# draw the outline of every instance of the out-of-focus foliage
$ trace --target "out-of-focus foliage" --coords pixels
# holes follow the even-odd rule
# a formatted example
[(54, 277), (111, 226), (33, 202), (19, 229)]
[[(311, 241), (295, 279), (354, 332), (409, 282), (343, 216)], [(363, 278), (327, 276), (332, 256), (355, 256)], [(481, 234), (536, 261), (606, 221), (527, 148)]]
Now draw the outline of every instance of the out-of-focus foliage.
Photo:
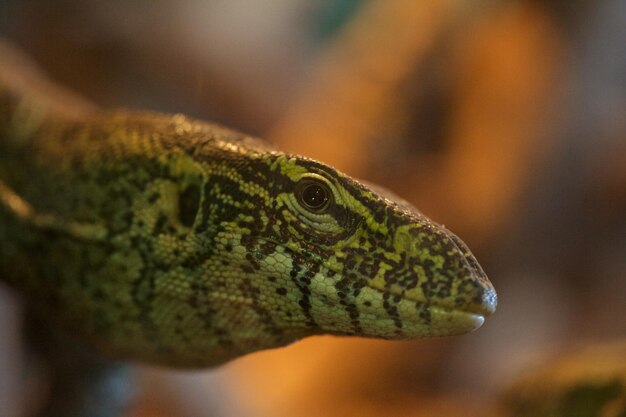
[(545, 360), (540, 367), (529, 372), (509, 387), (500, 402), (499, 416), (522, 417), (618, 417), (626, 415), (626, 351), (626, 342), (595, 346), (561, 355)]

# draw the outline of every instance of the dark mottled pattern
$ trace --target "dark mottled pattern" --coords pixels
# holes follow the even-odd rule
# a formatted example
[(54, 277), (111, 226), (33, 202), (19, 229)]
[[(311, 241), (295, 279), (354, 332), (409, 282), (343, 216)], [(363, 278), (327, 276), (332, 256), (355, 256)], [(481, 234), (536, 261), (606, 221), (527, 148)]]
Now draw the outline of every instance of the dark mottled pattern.
[[(92, 112), (77, 118), (64, 117), (50, 109), (0, 90), (0, 277), (23, 292), (29, 303), (55, 326), (89, 342), (113, 356), (169, 365), (194, 367), (216, 365), (248, 352), (284, 345), (305, 336), (324, 333), (389, 338), (409, 338), (462, 333), (477, 328), (496, 306), (495, 292), (472, 254), (458, 238), (402, 202), (397, 203), (334, 169), (316, 161), (271, 150), (263, 142), (223, 128), (176, 115)], [(318, 213), (302, 203), (302, 181), (317, 183), (328, 193), (328, 204)]]

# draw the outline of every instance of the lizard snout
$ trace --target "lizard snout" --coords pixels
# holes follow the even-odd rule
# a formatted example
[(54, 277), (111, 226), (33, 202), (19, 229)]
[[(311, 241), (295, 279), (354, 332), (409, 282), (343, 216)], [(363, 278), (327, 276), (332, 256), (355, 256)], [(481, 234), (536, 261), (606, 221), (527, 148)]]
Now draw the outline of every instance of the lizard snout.
[(477, 315), (484, 317), (491, 315), (495, 311), (497, 304), (497, 296), (494, 288), (476, 259), (464, 242), (450, 231), (441, 226), (432, 223), (424, 226), (409, 228), (404, 236), (396, 236), (396, 243), (400, 244), (405, 239), (410, 241), (410, 254), (407, 261), (415, 276), (419, 277), (420, 282), (416, 289), (407, 291), (409, 297), (421, 298), (429, 305), (447, 310)]
[(464, 242), (458, 237), (452, 233), (446, 230), (446, 238), (453, 244), (456, 249), (457, 267), (457, 278), (459, 281), (457, 288), (457, 293), (454, 300), (454, 308), (465, 312), (478, 314), (484, 317), (491, 315), (495, 312), (497, 305), (497, 296), (493, 286), (475, 257)]

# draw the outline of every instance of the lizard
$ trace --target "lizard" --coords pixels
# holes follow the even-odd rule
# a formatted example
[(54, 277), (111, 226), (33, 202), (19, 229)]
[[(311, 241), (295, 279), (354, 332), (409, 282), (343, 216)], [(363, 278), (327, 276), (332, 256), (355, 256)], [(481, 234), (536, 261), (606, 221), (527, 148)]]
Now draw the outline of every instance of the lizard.
[(353, 178), (321, 162), (298, 155), (280, 152), (265, 142), (221, 126), (183, 116), (128, 110), (104, 110), (50, 82), (19, 54), (4, 44), (0, 50), (0, 179), (0, 280), (17, 291), (33, 314), (42, 319), (53, 332), (76, 340), (108, 358), (182, 368), (201, 368), (217, 366), (251, 352), (283, 346), (311, 335), (327, 334), (394, 339), (407, 339), (461, 334), (477, 329), (496, 308), (497, 298), (495, 290), (471, 251), (457, 236), (387, 190)]

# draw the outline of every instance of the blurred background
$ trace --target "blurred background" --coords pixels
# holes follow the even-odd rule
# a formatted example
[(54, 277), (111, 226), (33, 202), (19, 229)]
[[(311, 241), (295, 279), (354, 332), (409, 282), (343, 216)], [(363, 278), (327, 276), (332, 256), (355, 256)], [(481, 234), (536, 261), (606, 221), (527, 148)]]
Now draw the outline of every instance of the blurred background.
[[(430, 217), (456, 232), (473, 250), (499, 293), (498, 311), (475, 333), (461, 337), (405, 342), (326, 337), (309, 338), (286, 348), (251, 355), (215, 370), (188, 374), (144, 367), (141, 371), (142, 395), (131, 416), (230, 417), (281, 416), (483, 416), (504, 388), (536, 361), (578, 345), (599, 344), (626, 338), (626, 3), (622, 0), (421, 0), (274, 0), (270, 1), (220, 0), (0, 0), (0, 35), (20, 46), (54, 79), (105, 107), (128, 107), (180, 113), (215, 121), (267, 139), (281, 149), (322, 160), (353, 176), (378, 183), (403, 196)], [(33, 388), (20, 383), (19, 304), (4, 288), (0, 295), (0, 416), (22, 415), (15, 410), (29, 408), (24, 393)]]

